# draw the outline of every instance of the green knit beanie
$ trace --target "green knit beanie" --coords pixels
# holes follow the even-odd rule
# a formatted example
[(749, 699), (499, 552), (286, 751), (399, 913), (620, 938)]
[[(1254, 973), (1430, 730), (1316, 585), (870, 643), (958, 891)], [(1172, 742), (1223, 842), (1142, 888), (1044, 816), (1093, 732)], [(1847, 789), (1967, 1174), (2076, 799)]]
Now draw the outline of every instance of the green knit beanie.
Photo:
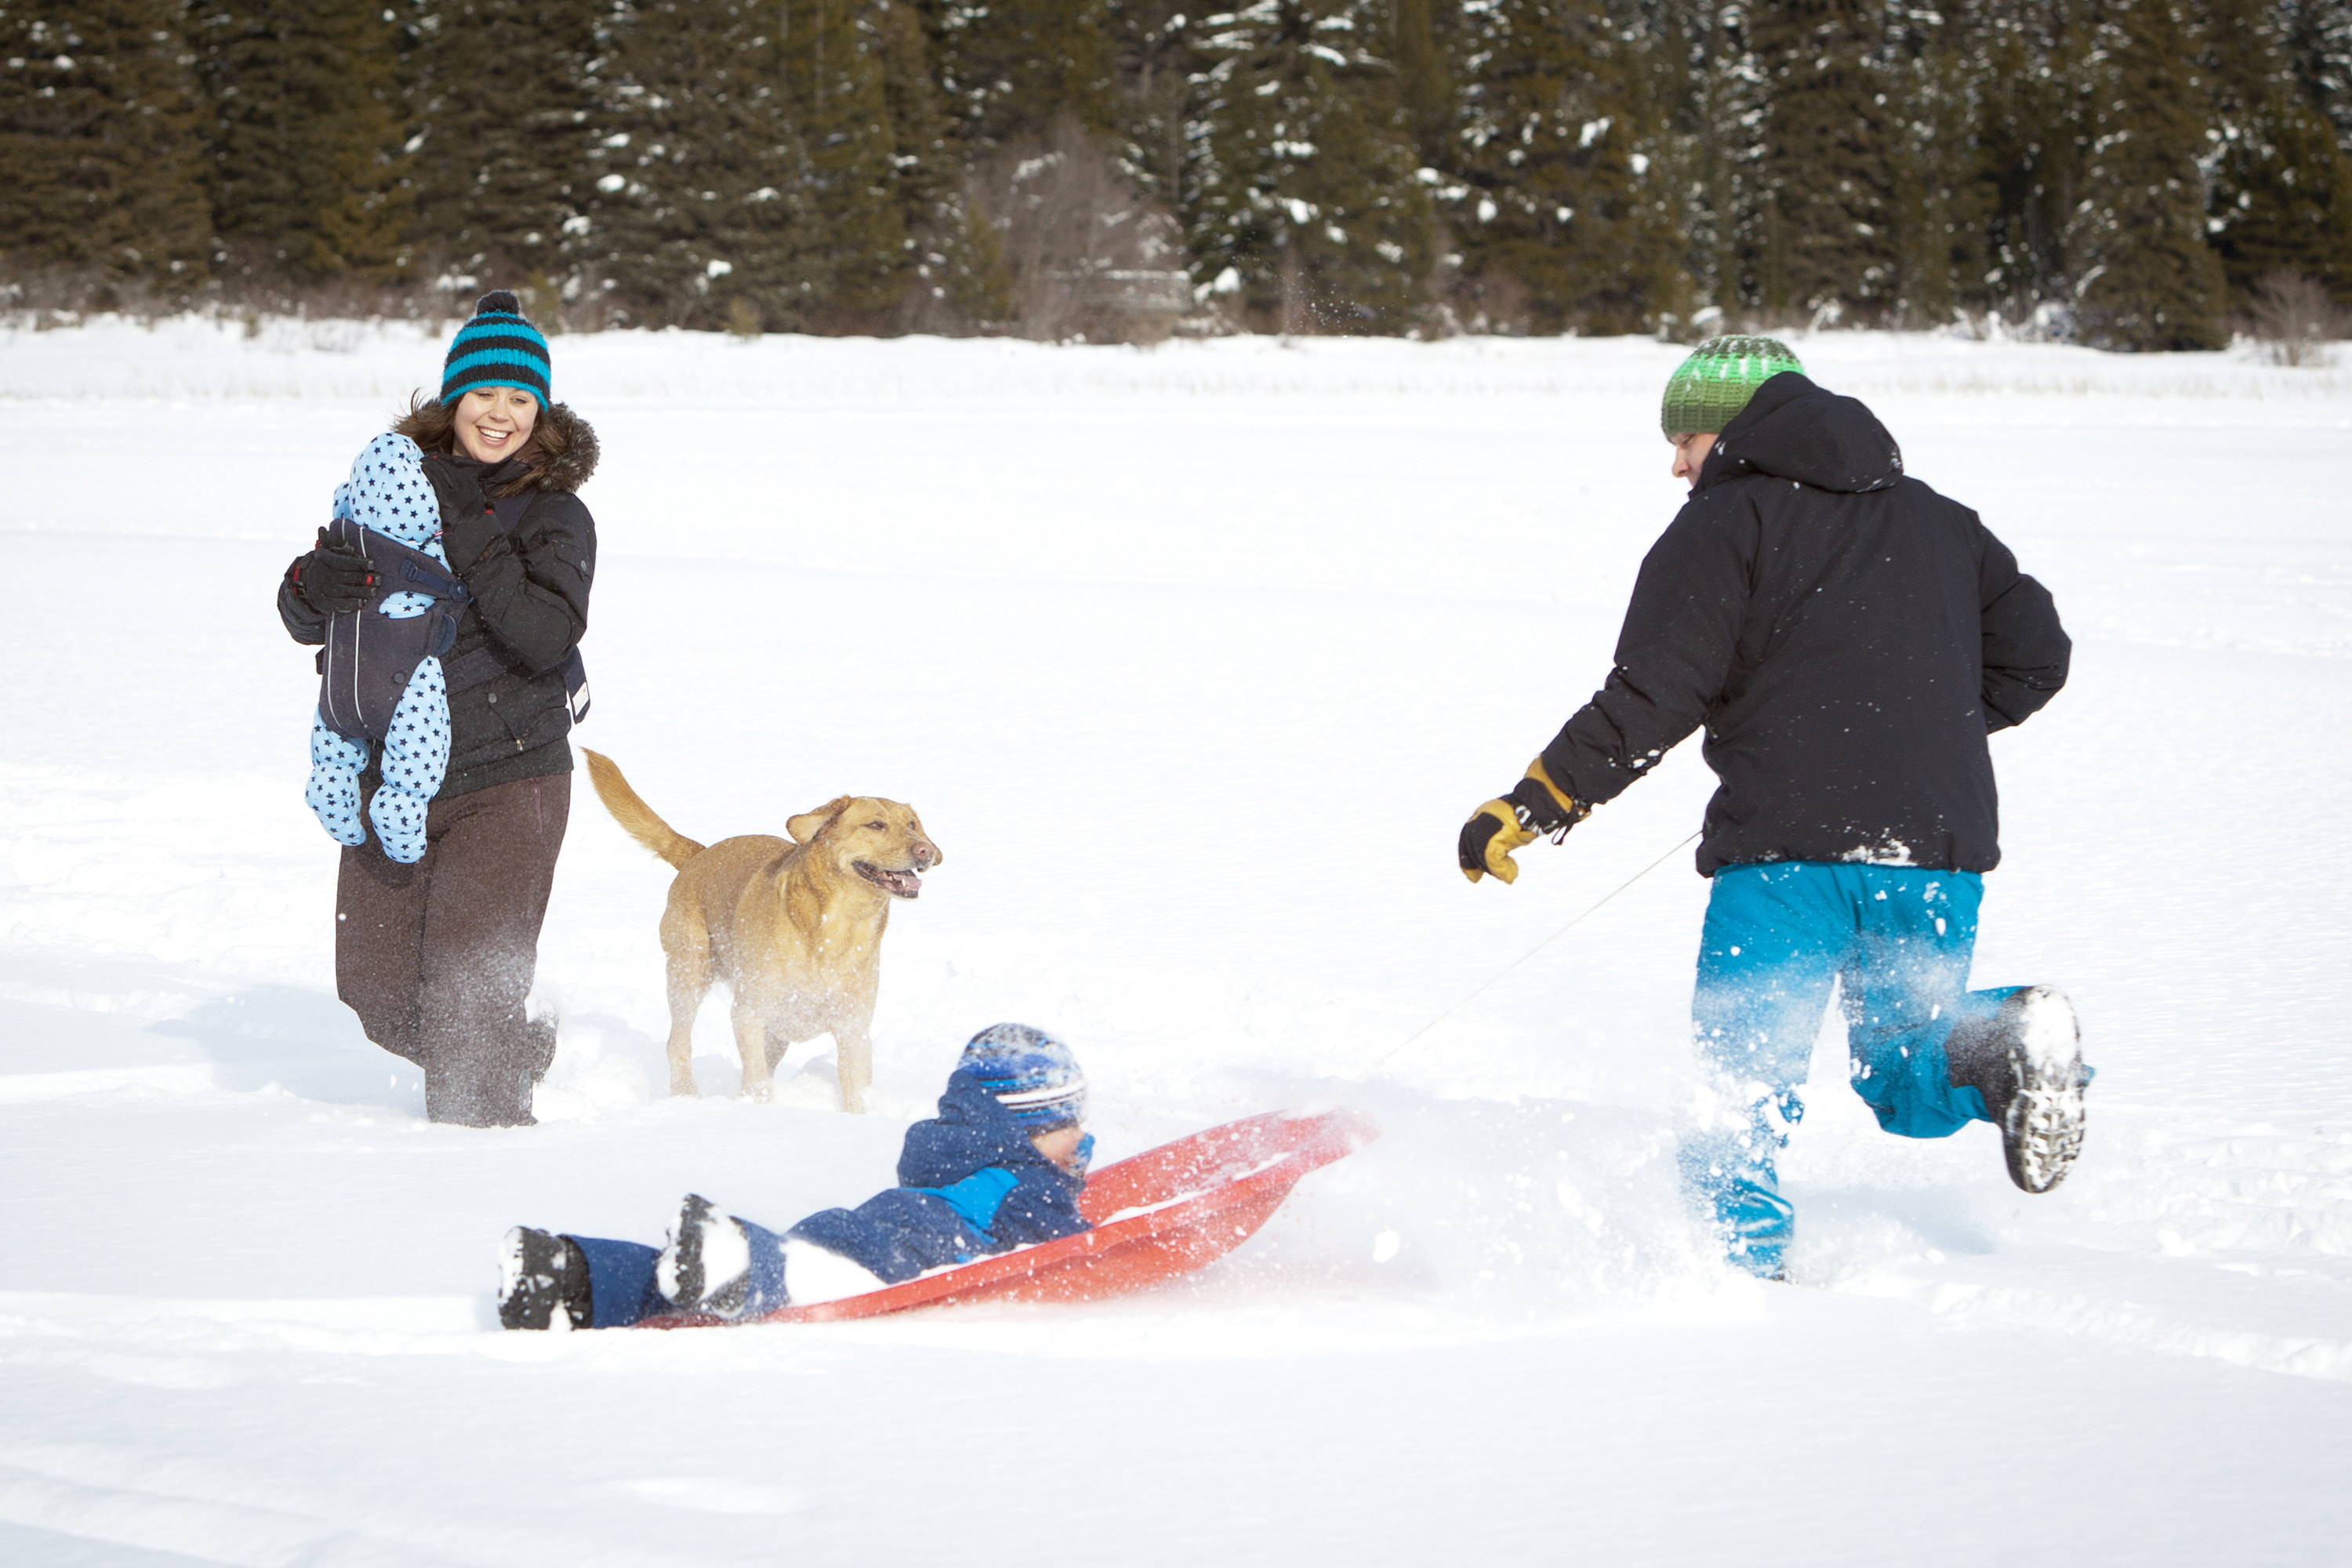
[(1664, 394), (1662, 425), (1667, 438), (1705, 432), (1720, 432), (1747, 405), (1765, 381), (1786, 371), (1803, 374), (1803, 367), (1788, 347), (1769, 336), (1717, 336), (1700, 344), (1670, 376)]

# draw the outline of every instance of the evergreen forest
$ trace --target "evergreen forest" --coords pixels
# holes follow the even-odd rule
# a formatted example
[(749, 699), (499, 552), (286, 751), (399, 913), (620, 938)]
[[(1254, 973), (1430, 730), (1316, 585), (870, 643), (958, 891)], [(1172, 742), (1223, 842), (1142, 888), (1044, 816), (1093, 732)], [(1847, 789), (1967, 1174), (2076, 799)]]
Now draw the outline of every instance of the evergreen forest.
[(2352, 0), (1259, 0), (1234, 10), (1158, 0), (0, 0), (0, 304), (451, 314), (484, 287), (518, 287), (535, 315), (576, 331), (626, 324), (761, 331), (1134, 335), (1150, 330), (1701, 335), (1716, 324), (1925, 326), (1982, 318), (2126, 351), (2220, 347), (2258, 284), (2291, 274), (2352, 305)]

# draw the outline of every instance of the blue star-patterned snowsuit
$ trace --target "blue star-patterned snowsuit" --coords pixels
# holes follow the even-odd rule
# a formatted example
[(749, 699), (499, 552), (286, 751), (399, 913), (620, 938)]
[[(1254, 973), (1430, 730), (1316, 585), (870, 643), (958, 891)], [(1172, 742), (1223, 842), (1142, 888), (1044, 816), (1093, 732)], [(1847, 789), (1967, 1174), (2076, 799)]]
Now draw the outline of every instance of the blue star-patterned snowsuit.
[[(428, 657), (418, 665), (396, 706), (381, 750), (381, 784), (366, 813), (388, 858), (410, 865), (425, 856), (426, 811), (441, 786), (450, 753), (451, 735), (446, 680), (439, 658)], [(349, 479), (335, 493), (332, 515), (357, 522), (447, 564), (439, 538), (442, 521), (436, 495), (424, 472), (422, 450), (408, 437), (386, 433), (372, 441), (354, 462)], [(312, 770), (305, 797), (322, 826), (341, 844), (359, 848), (368, 840), (361, 819), (360, 777), (370, 757), (370, 743), (340, 735), (314, 716), (311, 742)], [(361, 611), (403, 620), (424, 614), (434, 601), (425, 594), (401, 592), (387, 595), (379, 610)]]

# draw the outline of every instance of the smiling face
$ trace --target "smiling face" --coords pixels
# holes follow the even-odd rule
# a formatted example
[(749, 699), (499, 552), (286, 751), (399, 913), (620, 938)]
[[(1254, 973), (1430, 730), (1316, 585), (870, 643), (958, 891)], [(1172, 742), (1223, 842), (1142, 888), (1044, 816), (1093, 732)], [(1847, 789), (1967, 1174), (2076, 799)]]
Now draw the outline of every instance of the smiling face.
[(497, 463), (520, 450), (530, 438), (539, 415), (540, 404), (531, 393), (515, 387), (495, 386), (472, 389), (460, 396), (455, 416), (455, 429), (461, 447), (467, 455), (484, 463)]
[(792, 838), (824, 857), (837, 872), (860, 879), (893, 898), (911, 900), (920, 896), (920, 875), (943, 862), (943, 855), (929, 838), (912, 807), (879, 797), (847, 797), (789, 820), (786, 828)]

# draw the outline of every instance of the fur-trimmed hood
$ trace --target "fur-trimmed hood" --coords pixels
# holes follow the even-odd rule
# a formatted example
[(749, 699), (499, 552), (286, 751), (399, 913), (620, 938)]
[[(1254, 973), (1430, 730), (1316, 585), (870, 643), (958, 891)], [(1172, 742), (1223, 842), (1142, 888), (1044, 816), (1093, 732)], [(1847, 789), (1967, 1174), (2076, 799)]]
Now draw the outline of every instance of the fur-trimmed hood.
[(533, 488), (573, 494), (593, 476), (601, 454), (599, 443), (592, 425), (565, 404), (556, 402), (546, 406), (540, 418), (562, 435), (565, 449), (538, 476)]

